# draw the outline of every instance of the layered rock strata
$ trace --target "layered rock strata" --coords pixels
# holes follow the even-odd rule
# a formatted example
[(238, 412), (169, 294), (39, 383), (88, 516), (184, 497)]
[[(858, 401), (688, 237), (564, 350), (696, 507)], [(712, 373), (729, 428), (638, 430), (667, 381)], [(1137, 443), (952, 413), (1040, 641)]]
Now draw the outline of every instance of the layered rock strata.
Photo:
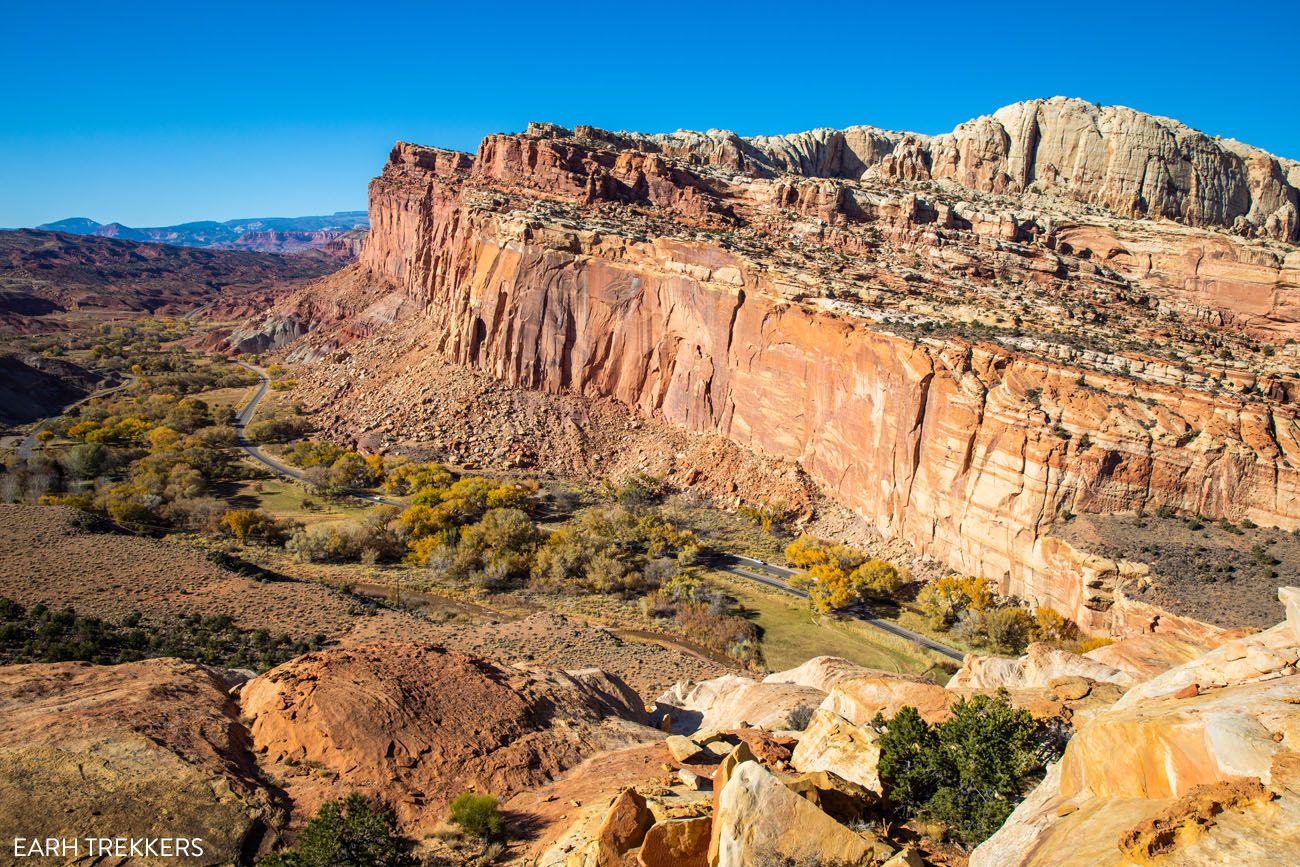
[(1144, 863), (1215, 864), (1265, 864), (1291, 861), (1300, 843), (1300, 678), (1300, 589), (1288, 588), (1281, 591), (1288, 620), (1265, 632), (1230, 640), (1209, 653), (1132, 688), (1113, 707), (1085, 724), (1069, 742), (1063, 759), (994, 836), (974, 851), (971, 865), (1094, 865)]
[[(371, 231), (358, 263), (333, 282), (378, 287), (331, 304), (329, 292), (298, 296), (265, 328), (316, 330), (292, 349), (294, 359), (322, 359), (359, 337), (418, 320), (429, 351), (522, 388), (618, 401), (644, 415), (799, 463), (810, 476), (880, 531), (962, 571), (997, 578), (1002, 591), (1055, 607), (1092, 630), (1110, 629), (1121, 574), (1046, 533), (1068, 513), (1164, 508), (1288, 528), (1300, 527), (1300, 385), (1286, 348), (1269, 355), (1258, 347), (1300, 335), (1300, 251), (1295, 250), (1295, 164), (1149, 116), (1067, 99), (1016, 105), (936, 138), (855, 129), (749, 141), (721, 133), (644, 136), (537, 125), (524, 134), (487, 136), (475, 156), (399, 143), (371, 190)], [(1250, 357), (1214, 355), (1225, 340)]]

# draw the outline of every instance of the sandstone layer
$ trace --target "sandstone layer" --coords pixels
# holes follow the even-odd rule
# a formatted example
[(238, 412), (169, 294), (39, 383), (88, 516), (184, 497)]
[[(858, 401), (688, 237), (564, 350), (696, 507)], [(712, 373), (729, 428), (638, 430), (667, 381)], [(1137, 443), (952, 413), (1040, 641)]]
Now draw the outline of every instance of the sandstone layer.
[(412, 834), (430, 831), (442, 820), (445, 804), (466, 789), (506, 797), (546, 782), (598, 752), (663, 737), (648, 726), (640, 699), (618, 679), (598, 671), (568, 672), (503, 668), (431, 645), (379, 641), (302, 656), (250, 682), (241, 693), (241, 704), (262, 762), (279, 768), (298, 815), (310, 815), (319, 803), (359, 790), (392, 805), (402, 828)]
[[(239, 719), (238, 704), (226, 694), (233, 683), (226, 672), (170, 658), (111, 666), (68, 663), (0, 666), (0, 825), (11, 837), (40, 838), (130, 837), (143, 838), (202, 838), (203, 856), (185, 860), (194, 864), (229, 864), (269, 850), (287, 816), (287, 804), (261, 774), (248, 751), (248, 732)], [(130, 863), (165, 863), (156, 857)]]
[[(640, 414), (794, 463), (883, 534), (963, 571), (995, 578), (1003, 592), (1051, 605), (1092, 630), (1109, 629), (1122, 569), (1100, 565), (1047, 531), (1068, 514), (1163, 508), (1287, 528), (1300, 527), (1300, 383), (1286, 338), (1300, 336), (1300, 252), (1295, 247), (1295, 164), (1146, 115), (1066, 99), (1015, 105), (937, 138), (854, 130), (745, 141), (723, 133), (646, 136), (536, 125), (521, 135), (489, 135), (474, 156), (400, 143), (371, 187), (371, 231), (357, 264), (284, 304), (255, 334), (301, 334), (289, 357), (316, 362), (323, 378), (357, 339), (399, 329), (409, 345), (519, 387), (559, 396), (615, 400)], [(303, 378), (310, 402), (333, 405), (341, 428), (361, 439), (369, 425), (347, 415), (349, 403), (372, 400), (363, 381), (338, 381), (313, 397), (311, 373)], [(389, 433), (417, 439), (431, 432), (402, 428), (415, 411), (399, 392), (380, 400)]]
[(1108, 711), (1085, 724), (1071, 740), (1060, 763), (1015, 811), (1000, 831), (973, 852), (971, 867), (1015, 865), (1095, 865), (1143, 863), (1214, 864), (1271, 864), (1292, 861), (1300, 843), (1300, 683), (1300, 589), (1288, 588), (1281, 593), (1288, 612), (1288, 621), (1262, 633), (1231, 640), (1207, 654), (1134, 687)]

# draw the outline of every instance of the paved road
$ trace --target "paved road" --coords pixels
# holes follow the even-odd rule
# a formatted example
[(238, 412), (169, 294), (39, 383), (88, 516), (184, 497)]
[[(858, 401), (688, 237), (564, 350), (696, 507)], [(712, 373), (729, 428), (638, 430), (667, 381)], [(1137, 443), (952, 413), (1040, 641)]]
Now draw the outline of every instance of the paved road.
[(136, 382), (136, 376), (129, 374), (125, 374), (124, 381), (115, 386), (93, 392), (78, 400), (66, 406), (57, 414), (38, 421), (18, 445), (16, 452), (18, 460), (25, 461), (30, 458), (37, 441), (37, 435), (47, 422), (69, 412), (79, 406), (95, 398), (100, 397), (126, 389)]
[[(802, 598), (809, 597), (807, 591), (790, 585), (787, 580), (798, 573), (794, 570), (751, 558), (732, 555), (716, 555), (711, 562), (715, 567), (730, 574), (745, 578)], [(913, 642), (932, 651), (959, 662), (965, 658), (962, 652), (876, 616), (862, 602), (838, 611), (838, 613), (858, 620), (883, 631)]]
[[(252, 420), (259, 404), (270, 388), (270, 374), (262, 368), (242, 362), (235, 363), (259, 376), (260, 382), (252, 397), (238, 413), (232, 425), (238, 434), (239, 447), (252, 458), (276, 474), (294, 481), (306, 482), (307, 478), (304, 472), (288, 465), (268, 455), (246, 437), (246, 427)], [(404, 506), (402, 503), (366, 493), (355, 493), (354, 496), (365, 501), (383, 505)]]

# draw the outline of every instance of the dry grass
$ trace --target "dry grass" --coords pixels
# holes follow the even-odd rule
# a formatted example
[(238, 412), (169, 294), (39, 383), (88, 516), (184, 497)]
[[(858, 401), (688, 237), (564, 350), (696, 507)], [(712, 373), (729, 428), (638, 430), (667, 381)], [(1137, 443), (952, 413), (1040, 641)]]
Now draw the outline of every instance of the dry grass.
[(714, 572), (711, 579), (735, 596), (763, 632), (761, 644), (767, 668), (774, 671), (792, 668), (817, 655), (839, 656), (863, 666), (891, 672), (920, 675), (930, 673), (946, 681), (942, 674), (934, 674), (944, 667), (937, 657), (897, 637), (885, 634), (865, 624), (853, 620), (817, 618), (812, 615), (805, 600)]

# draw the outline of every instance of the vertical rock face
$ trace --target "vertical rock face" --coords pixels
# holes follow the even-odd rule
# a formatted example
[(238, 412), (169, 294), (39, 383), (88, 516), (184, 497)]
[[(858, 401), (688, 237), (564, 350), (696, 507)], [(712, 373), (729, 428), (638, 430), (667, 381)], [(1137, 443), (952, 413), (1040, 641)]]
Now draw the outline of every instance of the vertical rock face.
[[(935, 138), (860, 128), (748, 140), (720, 132), (649, 136), (533, 125), (526, 134), (488, 136), (475, 157), (402, 143), (371, 187), (371, 232), (352, 278), (398, 287), (383, 319), (361, 306), (312, 338), (328, 348), (384, 321), (420, 322), (430, 351), (528, 389), (618, 400), (640, 413), (800, 463), (814, 479), (878, 528), (963, 571), (998, 579), (1002, 590), (1051, 605), (1093, 629), (1106, 628), (1119, 574), (1046, 534), (1065, 513), (1169, 508), (1290, 528), (1300, 526), (1300, 439), (1295, 418), (1300, 381), (1282, 362), (1206, 367), (1210, 344), (1188, 355), (1152, 347), (1199, 340), (1208, 325), (1274, 342), (1300, 335), (1300, 253), (1284, 242), (1295, 239), (1296, 165), (1129, 110), (1056, 99), (1015, 105)], [(1187, 226), (1218, 226), (1278, 240), (1253, 241)], [(1004, 322), (996, 342), (960, 325)], [(1023, 193), (1029, 210), (1012, 210), (1002, 195)], [(297, 299), (320, 322), (321, 299)], [(1141, 215), (1170, 217), (1187, 225), (1127, 219)]]
[(949, 180), (971, 189), (1000, 194), (1039, 192), (1067, 197), (1127, 217), (1163, 217), (1196, 226), (1222, 226), (1281, 240), (1297, 241), (1300, 164), (1233, 141), (1209, 137), (1174, 120), (1153, 116), (1120, 106), (1101, 106), (1078, 99), (1057, 97), (1017, 103), (957, 126), (951, 133), (935, 136), (893, 132), (865, 126), (745, 139), (723, 132), (617, 137), (627, 143), (724, 167), (799, 174), (811, 177), (859, 179), (872, 176), (910, 180)]

